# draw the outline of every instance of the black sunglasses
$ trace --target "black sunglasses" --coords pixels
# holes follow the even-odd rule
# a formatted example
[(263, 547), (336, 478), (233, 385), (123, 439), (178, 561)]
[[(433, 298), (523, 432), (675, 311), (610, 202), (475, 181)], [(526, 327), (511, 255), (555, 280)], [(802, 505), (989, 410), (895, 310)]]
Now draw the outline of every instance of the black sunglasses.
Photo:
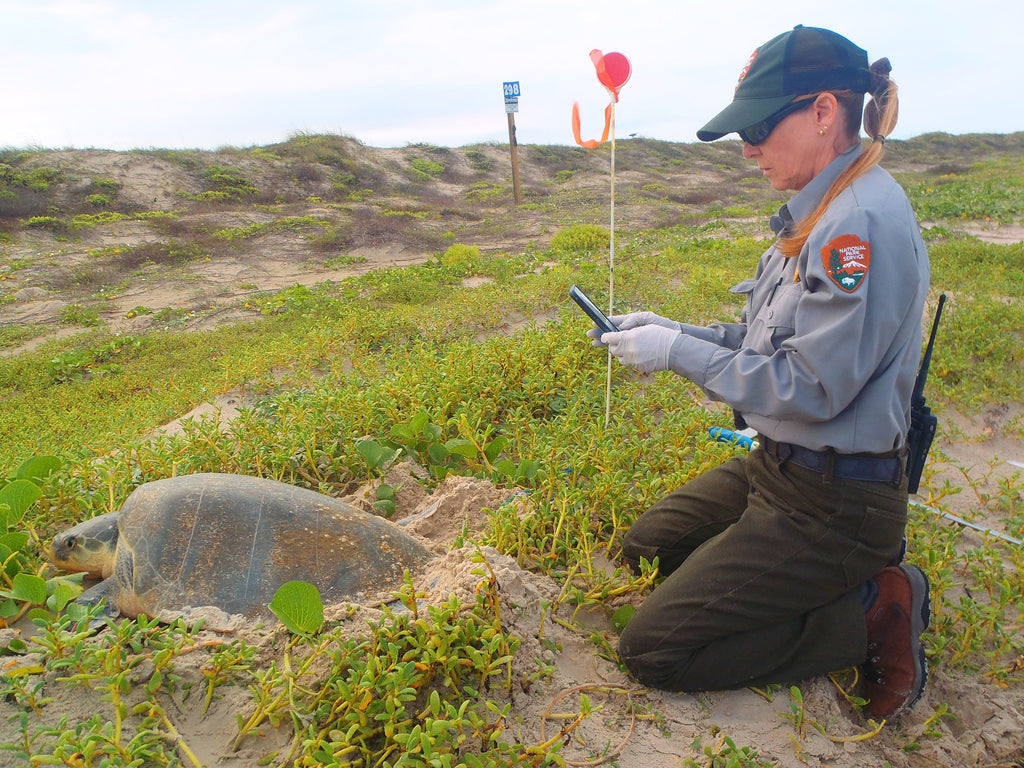
[(758, 123), (737, 132), (740, 137), (745, 143), (755, 146), (763, 143), (778, 124), (786, 117), (810, 105), (817, 97), (812, 97), (790, 103), (772, 115)]

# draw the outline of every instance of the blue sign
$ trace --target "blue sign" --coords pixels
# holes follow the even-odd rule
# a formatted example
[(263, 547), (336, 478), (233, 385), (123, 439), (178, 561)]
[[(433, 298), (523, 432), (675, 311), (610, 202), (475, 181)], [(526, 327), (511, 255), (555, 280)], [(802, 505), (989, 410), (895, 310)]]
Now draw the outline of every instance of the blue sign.
[(520, 94), (520, 85), (518, 81), (507, 81), (503, 83), (504, 100), (506, 113), (513, 113), (518, 112), (518, 98)]

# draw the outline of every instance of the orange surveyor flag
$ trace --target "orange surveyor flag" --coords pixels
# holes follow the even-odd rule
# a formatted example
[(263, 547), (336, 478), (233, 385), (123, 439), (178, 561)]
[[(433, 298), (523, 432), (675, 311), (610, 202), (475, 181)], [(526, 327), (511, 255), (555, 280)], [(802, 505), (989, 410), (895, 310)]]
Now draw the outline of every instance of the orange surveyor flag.
[(629, 79), (631, 72), (630, 64), (627, 58), (622, 54), (615, 52), (604, 55), (599, 49), (595, 49), (590, 52), (590, 57), (596, 68), (598, 79), (611, 93), (615, 102), (617, 102), (621, 88)]
[(629, 80), (631, 72), (630, 62), (623, 54), (615, 53), (603, 54), (599, 49), (595, 49), (590, 52), (590, 57), (596, 69), (598, 80), (611, 94), (612, 100), (604, 110), (605, 122), (603, 132), (600, 140), (582, 140), (581, 134), (578, 102), (573, 104), (572, 113), (572, 127), (574, 138), (577, 144), (585, 148), (595, 148), (609, 138), (613, 117), (614, 103), (618, 102), (620, 88)]

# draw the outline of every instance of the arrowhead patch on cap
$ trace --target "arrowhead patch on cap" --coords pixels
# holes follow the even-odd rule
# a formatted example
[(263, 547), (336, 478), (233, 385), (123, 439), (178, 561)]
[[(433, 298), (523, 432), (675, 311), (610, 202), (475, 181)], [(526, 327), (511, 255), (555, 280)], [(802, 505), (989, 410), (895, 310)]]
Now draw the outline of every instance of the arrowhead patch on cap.
[(758, 55), (758, 51), (756, 48), (751, 55), (740, 73), (736, 87), (737, 90), (745, 79), (750, 69)]

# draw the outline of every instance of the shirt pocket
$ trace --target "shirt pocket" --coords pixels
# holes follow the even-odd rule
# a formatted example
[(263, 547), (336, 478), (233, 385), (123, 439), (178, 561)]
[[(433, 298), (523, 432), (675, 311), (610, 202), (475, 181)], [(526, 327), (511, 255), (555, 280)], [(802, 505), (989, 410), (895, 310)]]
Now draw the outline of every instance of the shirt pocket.
[(758, 281), (752, 278), (748, 278), (733, 286), (728, 289), (729, 293), (743, 295), (749, 295), (753, 290)]
[(798, 306), (804, 292), (804, 286), (800, 281), (779, 286), (775, 292), (770, 303), (764, 307), (761, 313), (761, 318), (765, 327), (765, 335), (772, 352), (781, 348), (782, 344), (795, 334), (795, 319)]
[(741, 321), (745, 323), (751, 314), (752, 300), (752, 295), (758, 280), (752, 278), (748, 278), (733, 286), (728, 289), (731, 294), (744, 296), (746, 300), (744, 308), (741, 314)]

